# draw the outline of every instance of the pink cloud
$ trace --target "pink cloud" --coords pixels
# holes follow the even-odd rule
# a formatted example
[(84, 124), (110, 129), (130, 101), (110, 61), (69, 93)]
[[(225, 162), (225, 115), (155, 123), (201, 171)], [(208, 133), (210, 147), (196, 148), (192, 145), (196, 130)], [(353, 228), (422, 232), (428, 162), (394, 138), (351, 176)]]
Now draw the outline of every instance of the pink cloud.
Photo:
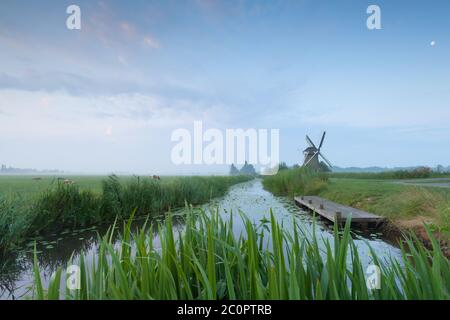
[(134, 36), (136, 34), (135, 29), (130, 23), (126, 22), (121, 22), (119, 26), (120, 26), (120, 28), (126, 35), (130, 36)]

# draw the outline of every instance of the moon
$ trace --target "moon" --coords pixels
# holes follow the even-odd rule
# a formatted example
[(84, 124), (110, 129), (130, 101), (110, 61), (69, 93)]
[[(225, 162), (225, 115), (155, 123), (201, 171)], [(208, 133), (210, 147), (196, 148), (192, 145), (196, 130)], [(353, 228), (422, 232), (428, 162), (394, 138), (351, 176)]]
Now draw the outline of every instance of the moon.
[(433, 42), (432, 40), (430, 44), (433, 48), (436, 44), (436, 43), (433, 39)]

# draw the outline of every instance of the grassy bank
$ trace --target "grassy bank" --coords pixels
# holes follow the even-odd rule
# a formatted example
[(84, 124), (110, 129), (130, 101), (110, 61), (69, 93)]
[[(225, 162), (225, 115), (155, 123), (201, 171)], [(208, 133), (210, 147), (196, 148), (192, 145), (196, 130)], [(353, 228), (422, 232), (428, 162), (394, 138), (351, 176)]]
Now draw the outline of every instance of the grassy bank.
[(279, 171), (276, 175), (273, 175), (264, 177), (263, 184), (264, 188), (276, 195), (287, 195), (292, 196), (302, 194), (304, 195), (308, 194), (310, 195), (318, 193), (326, 187), (328, 183), (328, 177), (325, 173), (319, 174), (307, 168), (297, 168)]
[(110, 234), (102, 238), (98, 254), (90, 265), (82, 255), (79, 261), (81, 273), (80, 290), (60, 292), (63, 270), (58, 269), (48, 287), (43, 289), (39, 268), (35, 258), (35, 277), (33, 298), (38, 299), (238, 299), (346, 299), (350, 300), (383, 299), (450, 299), (450, 265), (434, 240), (432, 252), (426, 249), (417, 241), (407, 240), (401, 265), (395, 260), (384, 263), (372, 252), (372, 263), (380, 268), (380, 289), (372, 290), (366, 286), (366, 271), (358, 255), (357, 249), (350, 235), (349, 222), (341, 235), (335, 227), (333, 244), (315, 236), (307, 237), (300, 227), (294, 223), (294, 231), (287, 235), (271, 214), (270, 222), (262, 222), (258, 227), (244, 217), (245, 234), (237, 239), (233, 233), (232, 219), (225, 221), (217, 214), (191, 211), (185, 217), (185, 231), (176, 235), (170, 219), (166, 219), (158, 228), (161, 248), (154, 248), (153, 234), (144, 227), (140, 232), (130, 233), (130, 222), (124, 226), (121, 248), (116, 246), (110, 241)]
[(320, 192), (320, 196), (342, 204), (348, 205), (387, 217), (392, 223), (402, 229), (406, 229), (414, 231), (421, 236), (427, 237), (422, 225), (425, 223), (429, 224), (431, 229), (436, 232), (436, 236), (441, 237), (446, 242), (450, 237), (450, 189), (415, 186), (400, 185), (387, 182), (355, 179), (330, 179), (328, 187)]
[(439, 239), (443, 241), (444, 246), (448, 243), (450, 228), (450, 189), (402, 185), (383, 180), (369, 179), (354, 179), (332, 178), (311, 172), (301, 168), (282, 171), (276, 175), (265, 178), (263, 187), (277, 195), (318, 195), (324, 198), (383, 216), (387, 217), (392, 224), (400, 229), (413, 231), (426, 241), (428, 237), (423, 226), (426, 222)]
[(45, 191), (32, 196), (23, 196), (19, 193), (0, 194), (0, 251), (19, 245), (26, 238), (35, 235), (57, 232), (65, 228), (74, 228), (112, 221), (116, 218), (127, 218), (132, 211), (136, 209), (136, 215), (157, 215), (165, 212), (171, 208), (183, 207), (187, 202), (194, 205), (204, 203), (215, 197), (224, 195), (230, 186), (251, 179), (245, 176), (221, 177), (217, 176), (205, 177), (181, 177), (165, 179), (161, 181), (138, 177), (125, 179), (112, 176), (101, 182), (100, 191), (81, 187), (77, 184), (73, 185), (66, 185), (62, 183), (53, 184)]

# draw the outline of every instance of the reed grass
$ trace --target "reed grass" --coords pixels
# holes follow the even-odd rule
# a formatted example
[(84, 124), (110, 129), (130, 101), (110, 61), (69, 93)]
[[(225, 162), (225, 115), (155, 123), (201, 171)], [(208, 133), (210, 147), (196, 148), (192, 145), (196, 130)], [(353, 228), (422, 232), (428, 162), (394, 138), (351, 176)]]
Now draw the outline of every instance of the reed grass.
[(247, 176), (175, 177), (158, 181), (152, 179), (139, 177), (129, 178), (125, 181), (115, 176), (111, 176), (102, 181), (102, 192), (81, 188), (77, 185), (66, 185), (62, 183), (57, 183), (36, 197), (0, 196), (0, 252), (4, 252), (13, 247), (19, 245), (27, 238), (38, 234), (43, 235), (56, 232), (66, 228), (78, 228), (100, 223), (112, 222), (117, 217), (124, 219), (128, 218), (131, 211), (136, 210), (136, 215), (146, 215), (153, 216), (160, 215), (171, 209), (183, 207), (186, 201), (193, 204), (200, 204), (205, 203), (215, 197), (223, 196), (231, 185), (253, 179)]
[(325, 189), (328, 183), (328, 176), (324, 173), (319, 173), (306, 167), (302, 167), (279, 171), (276, 175), (266, 176), (263, 181), (263, 185), (265, 189), (277, 195), (286, 195), (293, 196), (302, 194), (303, 195), (314, 195)]
[(31, 224), (30, 207), (18, 198), (0, 194), (0, 255), (2, 252), (2, 248), (9, 248), (19, 243), (22, 239), (22, 235), (28, 232), (29, 226)]
[[(341, 233), (335, 225), (333, 241), (320, 238), (314, 233), (308, 235), (293, 219), (293, 232), (286, 232), (271, 213), (270, 220), (256, 225), (242, 214), (245, 229), (239, 237), (233, 234), (233, 216), (225, 220), (217, 213), (208, 213), (190, 208), (184, 216), (185, 228), (181, 231), (174, 228), (171, 215), (161, 223), (132, 232), (130, 227), (133, 217), (124, 225), (120, 245), (113, 243), (111, 235), (114, 228), (101, 238), (97, 255), (89, 265), (82, 253), (78, 261), (81, 271), (81, 290), (60, 289), (64, 272), (59, 268), (46, 288), (42, 285), (37, 258), (34, 265), (35, 275), (33, 298), (38, 299), (230, 299), (344, 299), (348, 300), (387, 299), (449, 299), (450, 277), (449, 262), (443, 255), (435, 240), (431, 251), (427, 249), (413, 238), (406, 239), (402, 249), (403, 256), (400, 262), (393, 258), (388, 261), (383, 261), (372, 251), (373, 263), (381, 269), (381, 289), (370, 290), (366, 285), (366, 274), (355, 244), (350, 236), (350, 219)], [(155, 246), (153, 228), (157, 229), (160, 247)]]

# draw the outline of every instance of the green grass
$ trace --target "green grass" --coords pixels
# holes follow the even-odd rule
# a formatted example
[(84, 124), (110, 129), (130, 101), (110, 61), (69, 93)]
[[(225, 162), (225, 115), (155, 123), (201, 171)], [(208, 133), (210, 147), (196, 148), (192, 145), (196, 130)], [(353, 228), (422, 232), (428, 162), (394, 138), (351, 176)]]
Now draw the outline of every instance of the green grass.
[[(357, 208), (386, 217), (399, 227), (403, 221), (419, 217), (421, 221), (417, 223), (422, 227), (422, 220), (428, 220), (431, 228), (439, 233), (446, 242), (450, 237), (450, 189), (423, 186), (396, 184), (384, 179), (373, 179), (380, 175), (370, 174), (373, 178), (367, 179), (360, 178), (367, 174), (354, 174), (359, 178), (329, 178), (329, 174), (318, 174), (302, 168), (279, 171), (277, 175), (265, 177), (263, 181), (264, 188), (276, 195), (294, 196), (299, 195), (317, 195), (335, 202)], [(346, 176), (338, 174), (330, 176)]]
[[(96, 175), (63, 175), (59, 176), (41, 175), (0, 175), (0, 194), (12, 195), (26, 198), (40, 196), (41, 193), (46, 191), (50, 188), (57, 186), (58, 182), (58, 177), (65, 179), (73, 180), (78, 187), (82, 190), (88, 190), (97, 193), (102, 193), (103, 181), (108, 178), (108, 176)], [(135, 178), (135, 176), (117, 176), (118, 180), (122, 183), (132, 182)], [(161, 178), (163, 182), (174, 180), (187, 177), (175, 176), (162, 176)], [(141, 179), (151, 179), (147, 177), (141, 177)], [(42, 180), (33, 180), (33, 178), (39, 178)]]
[(361, 179), (391, 180), (412, 179), (438, 178), (450, 178), (450, 173), (444, 173), (432, 172), (431, 170), (424, 168), (420, 169), (412, 170), (400, 170), (380, 172), (372, 173), (374, 172), (363, 172), (359, 173), (345, 172), (334, 172), (328, 173), (329, 177), (336, 178)]
[(121, 246), (115, 246), (112, 242), (110, 233), (102, 238), (97, 255), (89, 265), (82, 254), (78, 262), (81, 270), (81, 289), (72, 291), (66, 289), (60, 292), (63, 270), (59, 267), (46, 289), (42, 284), (37, 258), (34, 264), (35, 275), (33, 298), (38, 299), (246, 299), (337, 299), (344, 300), (389, 299), (450, 299), (450, 265), (434, 239), (432, 251), (413, 239), (406, 240), (401, 263), (393, 259), (385, 263), (372, 252), (373, 263), (381, 268), (381, 288), (376, 290), (369, 290), (366, 285), (366, 275), (355, 244), (350, 235), (350, 220), (341, 234), (335, 225), (334, 242), (315, 236), (310, 237), (294, 222), (293, 233), (286, 233), (271, 213), (271, 220), (256, 226), (244, 216), (245, 233), (237, 238), (233, 233), (232, 217), (225, 221), (216, 213), (208, 214), (202, 211), (189, 210), (185, 216), (185, 230), (176, 235), (170, 217), (157, 226), (161, 248), (154, 248), (152, 228), (143, 228), (136, 233), (131, 233), (131, 221), (124, 223)]
[[(21, 176), (0, 175), (0, 194), (10, 194), (19, 195), (24, 198), (28, 197), (39, 196), (39, 194), (56, 185), (58, 176), (31, 176), (27, 175)], [(95, 192), (101, 192), (102, 188), (102, 180), (106, 178), (106, 176), (60, 176), (65, 179), (69, 179), (75, 181), (77, 186), (84, 190), (89, 190)], [(124, 182), (132, 178), (130, 177), (120, 177)], [(34, 177), (38, 177), (42, 179), (37, 181), (33, 180)]]
[(436, 228), (448, 238), (450, 229), (450, 189), (442, 188), (435, 188), (394, 184), (385, 181), (354, 179), (330, 179), (329, 185), (318, 194), (327, 199), (381, 215), (393, 220), (404, 219), (411, 219), (419, 216), (428, 218)]
[(264, 177), (263, 184), (264, 188), (277, 195), (287, 195), (292, 196), (301, 194), (306, 195), (310, 195), (317, 194), (327, 186), (328, 178), (326, 174), (320, 174), (303, 167), (301, 168), (297, 168), (279, 171), (276, 175), (266, 176)]
[[(65, 228), (74, 228), (112, 221), (117, 217), (125, 219), (135, 209), (137, 215), (149, 215), (153, 216), (165, 213), (169, 209), (183, 207), (186, 201), (195, 205), (204, 203), (215, 197), (224, 195), (231, 185), (251, 179), (251, 177), (244, 176), (178, 177), (172, 177), (158, 181), (145, 177), (131, 177), (123, 178), (112, 176), (106, 179), (100, 180), (100, 189), (92, 190), (79, 184), (71, 185), (55, 182), (46, 189), (33, 195), (27, 194), (23, 196), (17, 193), (0, 194), (0, 250), (7, 250), (20, 244), (28, 237), (39, 234), (43, 235), (59, 231)], [(85, 186), (89, 183), (96, 185), (98, 177), (84, 180)], [(16, 185), (25, 185), (30, 182), (23, 182), (21, 176)]]
[(424, 179), (420, 179), (408, 181), (403, 182), (406, 183), (428, 184), (445, 183), (450, 183), (450, 179), (440, 178), (440, 180)]

